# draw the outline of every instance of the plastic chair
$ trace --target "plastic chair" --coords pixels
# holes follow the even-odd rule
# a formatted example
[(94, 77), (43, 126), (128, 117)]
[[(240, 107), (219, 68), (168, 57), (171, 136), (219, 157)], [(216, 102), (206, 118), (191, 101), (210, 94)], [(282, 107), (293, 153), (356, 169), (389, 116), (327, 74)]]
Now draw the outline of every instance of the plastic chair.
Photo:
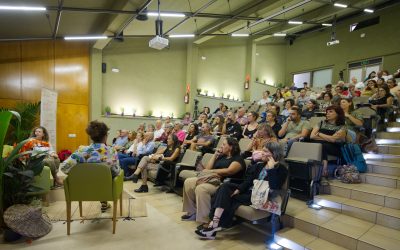
[(113, 234), (115, 234), (116, 225), (117, 203), (120, 198), (120, 215), (122, 215), (122, 201), (123, 181), (124, 173), (122, 169), (119, 174), (119, 175), (113, 178), (112, 177), (110, 169), (107, 165), (100, 163), (81, 163), (72, 168), (68, 176), (64, 181), (64, 187), (67, 210), (67, 235), (70, 235), (71, 211), (71, 201), (79, 201), (79, 207), (80, 215), (82, 218), (82, 201), (113, 201)]

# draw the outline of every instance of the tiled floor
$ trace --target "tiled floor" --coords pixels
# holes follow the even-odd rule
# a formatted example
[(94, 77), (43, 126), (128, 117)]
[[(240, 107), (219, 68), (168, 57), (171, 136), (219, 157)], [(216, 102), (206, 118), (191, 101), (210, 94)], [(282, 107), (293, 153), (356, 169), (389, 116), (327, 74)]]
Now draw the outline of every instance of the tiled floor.
[[(29, 244), (25, 242), (21, 242), (17, 244), (8, 244), (0, 243), (0, 249), (4, 250), (13, 249), (22, 249), (26, 248), (31, 250), (40, 249), (55, 249), (59, 250), (66, 249), (140, 249), (144, 250), (149, 249), (232, 249), (232, 250), (265, 249), (264, 242), (266, 235), (250, 228), (249, 226), (242, 224), (231, 229), (218, 234), (216, 240), (201, 240), (195, 235), (194, 230), (197, 225), (195, 222), (184, 222), (180, 220), (182, 205), (181, 197), (174, 194), (166, 194), (154, 188), (150, 188), (150, 193), (137, 195), (145, 198), (147, 202), (148, 217), (137, 218), (135, 221), (118, 221), (115, 235), (112, 234), (112, 224), (111, 220), (91, 221), (86, 221), (82, 223), (75, 221), (71, 223), (71, 236), (66, 236), (66, 225), (62, 222), (54, 223), (52, 231), (44, 237), (36, 240)], [(134, 189), (136, 185), (125, 181), (125, 189), (130, 191)], [(52, 197), (61, 196), (62, 192), (59, 192)]]

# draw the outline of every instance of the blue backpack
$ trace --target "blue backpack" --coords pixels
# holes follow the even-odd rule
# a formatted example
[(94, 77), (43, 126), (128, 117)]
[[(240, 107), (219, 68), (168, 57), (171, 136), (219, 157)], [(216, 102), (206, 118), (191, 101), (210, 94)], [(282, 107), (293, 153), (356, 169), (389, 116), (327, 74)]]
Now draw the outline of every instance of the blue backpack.
[(342, 157), (346, 164), (348, 165), (352, 165), (356, 166), (358, 171), (362, 173), (366, 172), (367, 168), (367, 165), (362, 153), (360, 146), (357, 144), (349, 143), (345, 143), (341, 148)]

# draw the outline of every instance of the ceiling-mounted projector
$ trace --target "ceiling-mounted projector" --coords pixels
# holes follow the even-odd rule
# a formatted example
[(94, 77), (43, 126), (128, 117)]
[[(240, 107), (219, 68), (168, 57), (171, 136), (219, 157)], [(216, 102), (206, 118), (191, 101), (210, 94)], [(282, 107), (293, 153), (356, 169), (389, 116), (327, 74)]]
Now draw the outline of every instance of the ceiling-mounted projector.
[(160, 36), (157, 35), (157, 36), (150, 40), (149, 43), (149, 47), (152, 48), (159, 50), (161, 50), (169, 46), (169, 40)]

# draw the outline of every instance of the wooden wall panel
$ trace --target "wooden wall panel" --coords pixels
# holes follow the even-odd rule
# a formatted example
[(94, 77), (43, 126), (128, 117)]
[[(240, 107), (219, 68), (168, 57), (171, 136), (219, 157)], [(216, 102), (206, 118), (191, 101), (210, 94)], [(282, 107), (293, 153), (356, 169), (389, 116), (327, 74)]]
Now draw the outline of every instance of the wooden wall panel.
[(0, 98), (21, 99), (21, 73), (20, 62), (21, 58), (20, 47), (20, 42), (10, 43), (6, 43), (0, 43)]
[[(73, 151), (77, 149), (81, 145), (88, 145), (88, 136), (85, 131), (88, 124), (88, 114), (89, 110), (87, 105), (83, 105), (69, 104), (58, 103), (57, 116), (57, 151), (64, 149), (69, 149)], [(77, 136), (74, 138), (69, 138), (68, 135), (70, 134), (74, 134)]]
[(79, 104), (88, 105), (89, 77), (89, 47), (87, 43), (67, 42), (56, 42), (55, 45), (55, 88), (59, 94), (59, 102), (66, 103)]
[[(89, 98), (89, 43), (82, 43), (59, 41), (31, 41), (27, 42), (0, 43), (0, 107), (14, 107), (18, 101), (40, 101), (41, 89), (43, 87), (58, 91), (57, 133), (57, 150), (66, 149), (74, 151), (80, 145), (87, 145), (89, 142), (88, 137), (85, 132), (89, 117), (89, 106), (88, 102)], [(77, 138), (69, 138), (67, 134), (76, 134)]]
[(54, 42), (49, 40), (50, 41), (33, 41), (23, 42), (21, 45), (21, 53), (22, 93), (22, 97), (24, 100), (35, 101), (39, 101), (41, 97), (41, 88), (54, 89)]

